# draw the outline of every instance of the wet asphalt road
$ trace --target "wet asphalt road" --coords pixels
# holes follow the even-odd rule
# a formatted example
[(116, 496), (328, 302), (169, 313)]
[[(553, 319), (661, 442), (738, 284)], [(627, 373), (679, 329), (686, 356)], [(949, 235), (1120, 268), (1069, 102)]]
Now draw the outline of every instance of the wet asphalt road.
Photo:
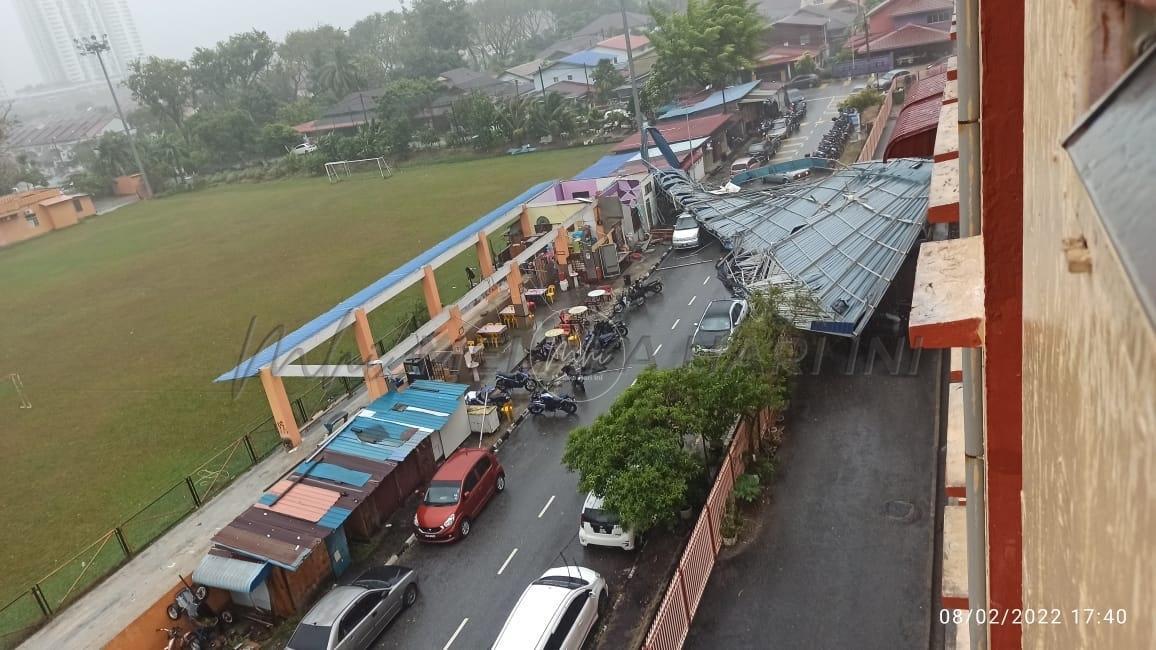
[[(850, 80), (833, 81), (812, 89), (800, 89), (807, 101), (808, 112), (800, 126), (799, 131), (784, 141), (781, 147), (772, 160), (771, 164), (779, 163), (801, 158), (817, 149), (823, 137), (830, 128), (831, 121), (837, 114), (837, 105), (848, 95), (853, 84)], [(860, 79), (853, 83), (863, 83)]]
[(473, 650), (489, 648), (523, 589), (547, 569), (569, 563), (590, 567), (606, 577), (612, 596), (630, 572), (637, 555), (617, 549), (591, 547), (583, 550), (577, 539), (579, 513), (584, 496), (577, 491), (577, 475), (563, 469), (561, 459), (569, 430), (590, 423), (607, 408), (651, 361), (664, 368), (682, 364), (693, 328), (709, 300), (729, 295), (716, 277), (713, 261), (720, 255), (716, 244), (699, 250), (670, 253), (654, 276), (663, 280), (664, 292), (628, 314), (629, 341), (619, 364), (586, 382), (586, 395), (576, 416), (550, 415), (528, 417), (497, 452), (507, 474), (507, 490), (494, 498), (476, 522), (468, 540), (448, 545), (415, 545), (402, 556), (400, 563), (418, 570), (421, 592), (418, 603), (397, 619), (378, 641), (374, 648), (403, 648), (409, 650), (456, 648)]

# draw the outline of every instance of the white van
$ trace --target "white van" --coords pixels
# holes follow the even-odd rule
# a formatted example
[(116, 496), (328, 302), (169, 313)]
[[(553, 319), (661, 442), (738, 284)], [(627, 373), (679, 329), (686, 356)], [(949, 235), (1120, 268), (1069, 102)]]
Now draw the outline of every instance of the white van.
[(690, 214), (682, 213), (677, 218), (673, 228), (672, 243), (673, 248), (697, 248), (699, 245), (699, 224)]
[(603, 508), (604, 504), (603, 498), (591, 492), (586, 497), (580, 518), (579, 541), (582, 546), (590, 545), (619, 547), (625, 550), (633, 550), (636, 545), (636, 535), (632, 529), (624, 529), (617, 515)]

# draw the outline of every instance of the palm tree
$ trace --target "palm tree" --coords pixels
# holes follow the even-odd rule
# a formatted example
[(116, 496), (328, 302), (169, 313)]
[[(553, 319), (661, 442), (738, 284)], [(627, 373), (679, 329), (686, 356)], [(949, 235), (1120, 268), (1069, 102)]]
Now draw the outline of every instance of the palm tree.
[(332, 56), (323, 66), (319, 75), (319, 83), (325, 88), (331, 91), (338, 99), (352, 92), (364, 88), (364, 82), (353, 59), (343, 47), (336, 47), (333, 51)]
[(530, 135), (532, 124), (531, 114), (534, 101), (529, 95), (513, 97), (497, 105), (497, 113), (496, 126), (509, 144), (521, 145), (526, 143), (526, 138)]
[(553, 139), (557, 140), (565, 133), (573, 132), (576, 122), (576, 116), (573, 104), (557, 93), (551, 92), (534, 102), (532, 114), (533, 123), (537, 130), (550, 135)]

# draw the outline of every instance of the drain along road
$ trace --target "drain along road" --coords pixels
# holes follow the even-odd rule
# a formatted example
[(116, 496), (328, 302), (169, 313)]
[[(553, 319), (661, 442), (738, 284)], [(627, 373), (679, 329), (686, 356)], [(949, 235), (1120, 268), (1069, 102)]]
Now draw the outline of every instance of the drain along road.
[[(607, 579), (612, 598), (619, 593), (639, 553), (647, 553), (646, 548), (633, 552), (597, 547), (582, 548), (577, 539), (579, 515), (584, 496), (577, 489), (578, 475), (570, 473), (560, 464), (569, 431), (590, 423), (605, 410), (651, 361), (664, 368), (682, 364), (695, 324), (710, 300), (728, 295), (716, 276), (713, 263), (720, 251), (716, 245), (698, 251), (672, 252), (652, 278), (662, 279), (665, 289), (627, 316), (630, 333), (622, 364), (586, 382), (586, 401), (580, 402), (577, 416), (549, 415), (527, 418), (497, 452), (506, 471), (507, 487), (475, 521), (469, 539), (449, 545), (415, 545), (402, 556), (399, 563), (414, 568), (419, 574), (421, 593), (418, 603), (395, 621), (378, 642), (376, 648), (436, 649), (457, 648), (473, 650), (490, 646), (524, 588), (547, 569), (569, 563), (593, 568)], [(624, 640), (610, 640), (604, 647), (619, 647)]]

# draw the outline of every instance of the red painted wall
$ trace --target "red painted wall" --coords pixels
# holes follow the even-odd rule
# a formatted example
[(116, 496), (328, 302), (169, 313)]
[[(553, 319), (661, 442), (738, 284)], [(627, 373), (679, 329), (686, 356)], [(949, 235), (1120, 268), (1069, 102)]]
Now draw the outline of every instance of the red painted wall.
[[(985, 250), (986, 374), (987, 476), (989, 568), (989, 606), (1000, 612), (1022, 608), (1022, 523), (1021, 514), (1022, 462), (1022, 309), (1023, 210), (1024, 0), (980, 0), (981, 78), (981, 150), (983, 235)], [(992, 650), (1020, 649), (1022, 642), (1019, 626), (999, 625), (989, 628)]]

